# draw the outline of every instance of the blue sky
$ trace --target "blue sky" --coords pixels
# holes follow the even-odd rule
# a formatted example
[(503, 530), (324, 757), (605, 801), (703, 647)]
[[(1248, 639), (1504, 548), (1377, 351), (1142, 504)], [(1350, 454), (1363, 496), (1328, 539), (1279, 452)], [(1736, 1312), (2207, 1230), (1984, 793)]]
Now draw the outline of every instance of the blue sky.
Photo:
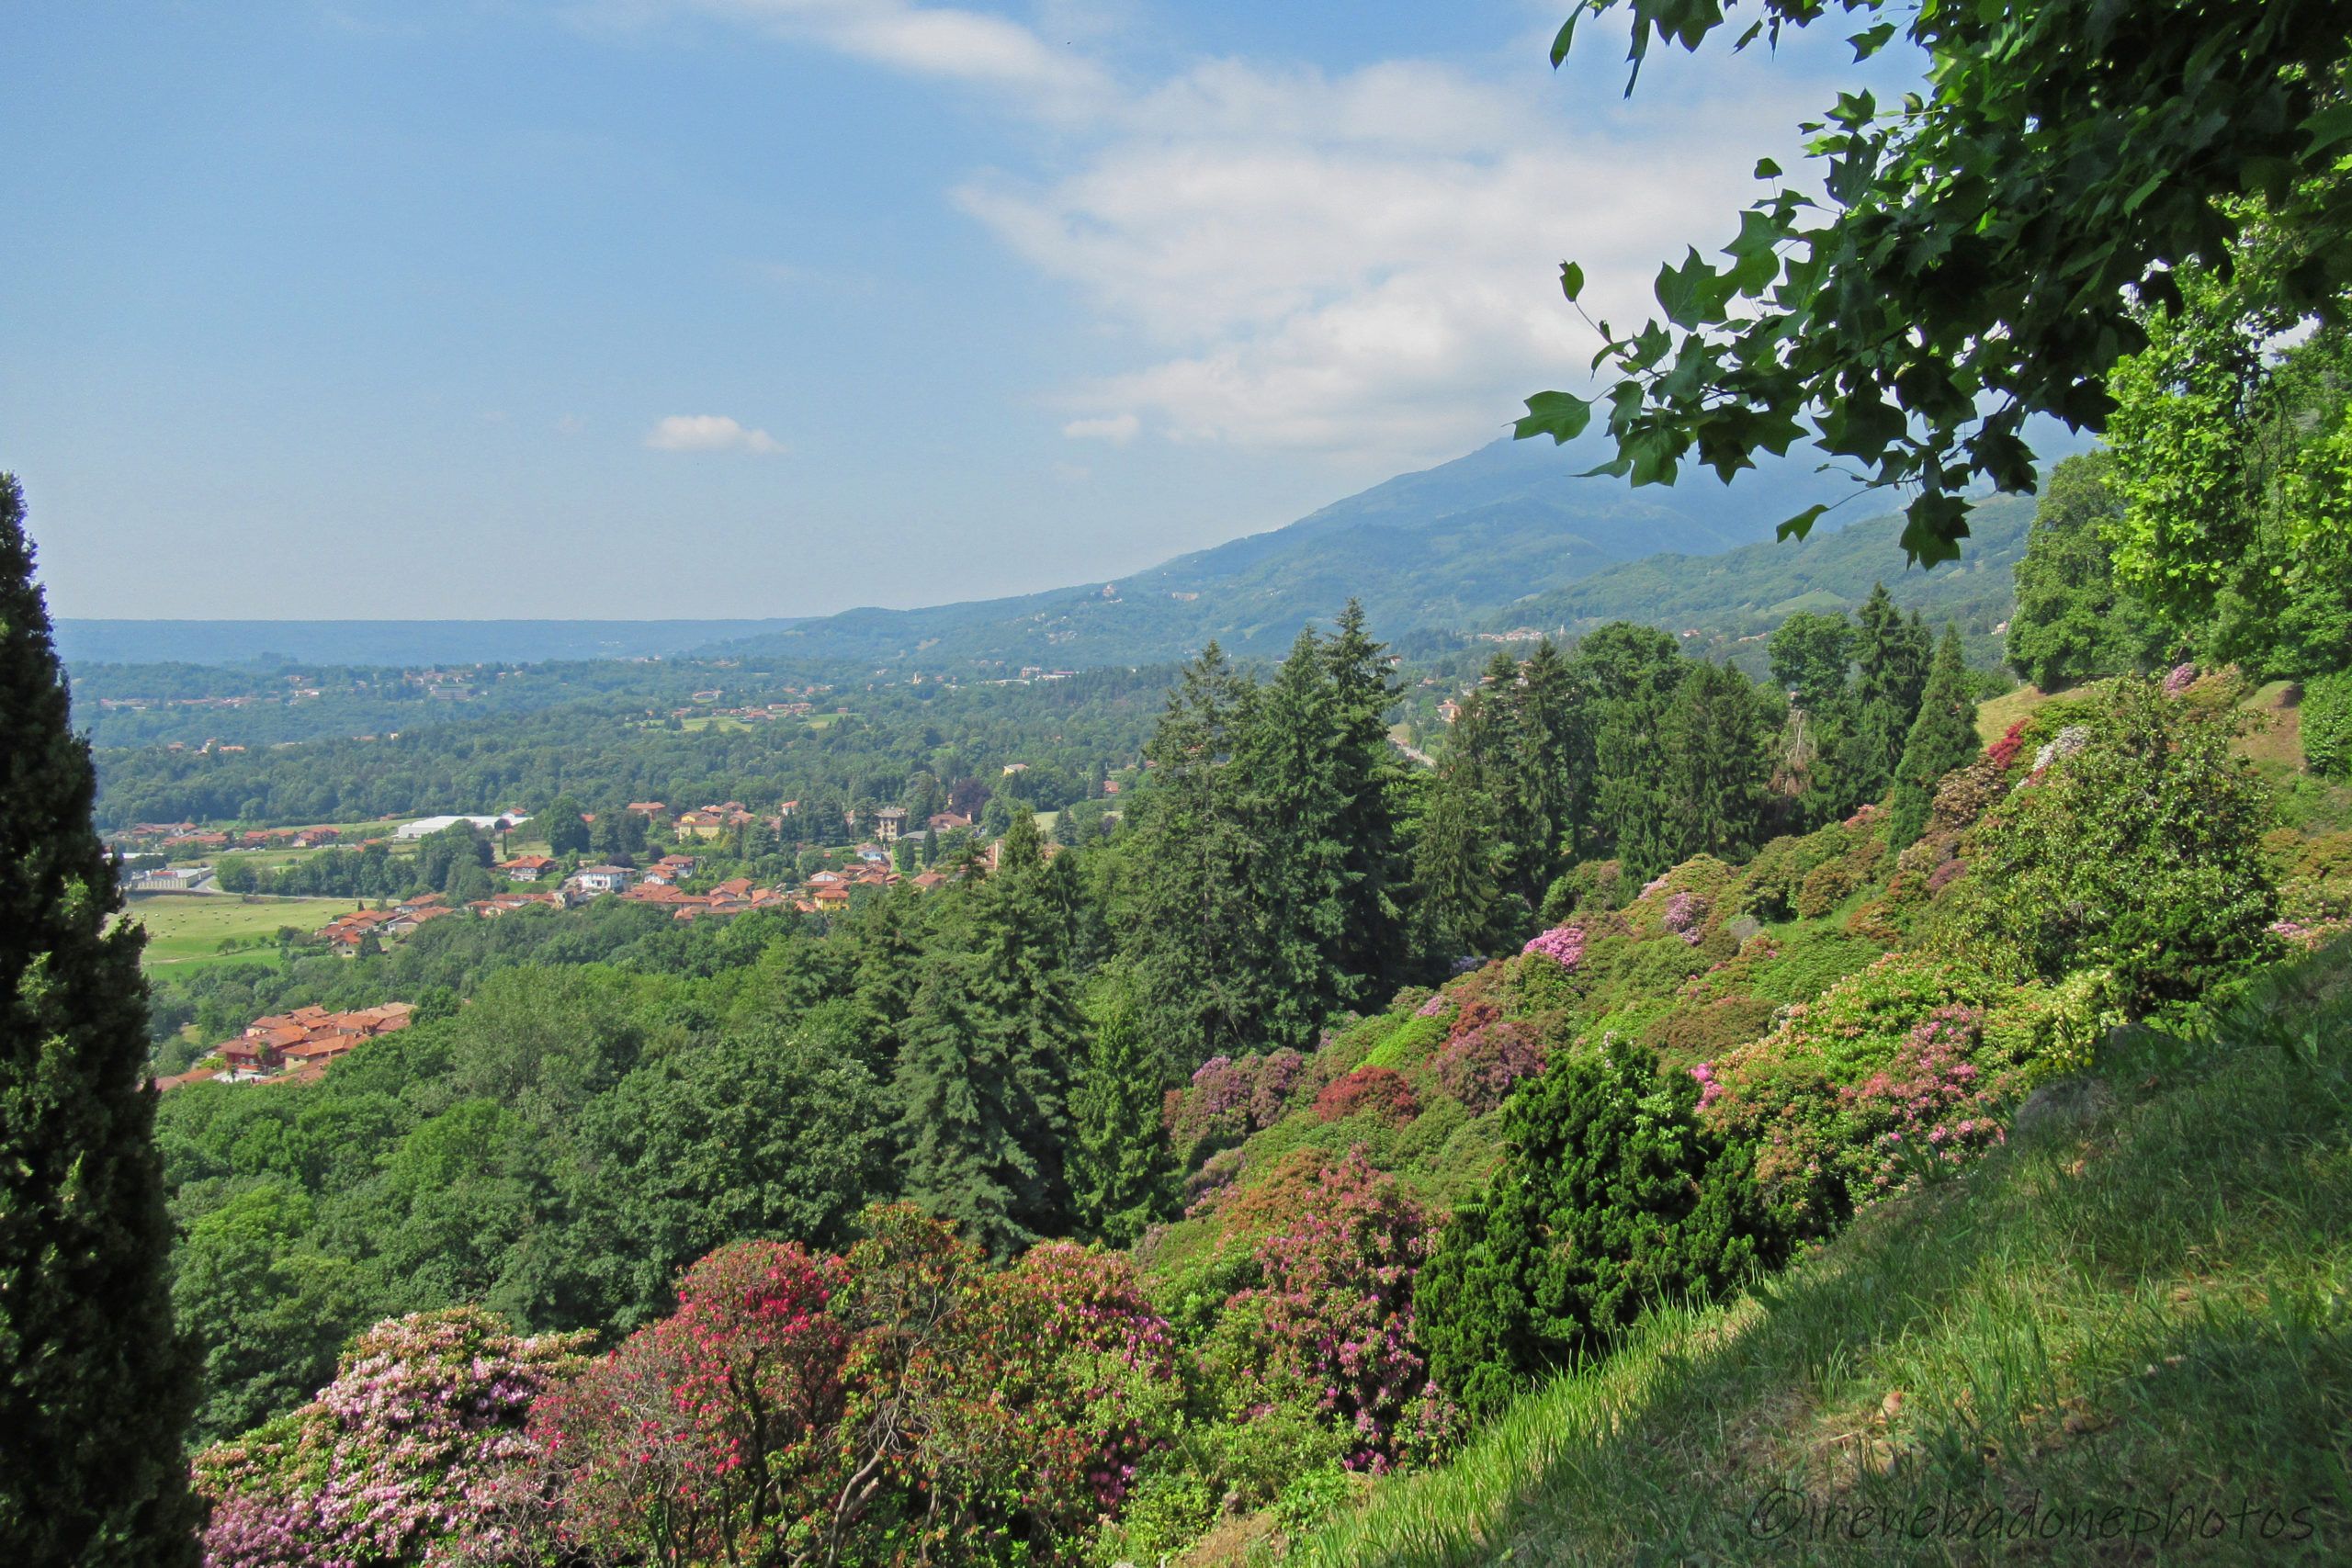
[(0, 463), (25, 481), (54, 613), (72, 616), (752, 616), (932, 603), (1099, 580), (1287, 520), (1390, 474), (1457, 456), (1500, 433), (1528, 390), (1584, 383), (1593, 340), (1552, 287), (1563, 256), (1585, 263), (1601, 315), (1638, 316), (1657, 263), (1726, 240), (1758, 155), (1792, 164), (1796, 125), (1845, 74), (1838, 27), (1781, 53), (1655, 61), (1626, 104), (1620, 23), (1595, 26), (1559, 73), (1544, 58), (1563, 4), (1199, 4), (1077, 0), (968, 9), (898, 0), (249, 0), (238, 5), (12, 6), (0, 22), (0, 200), (12, 237), (0, 251)]

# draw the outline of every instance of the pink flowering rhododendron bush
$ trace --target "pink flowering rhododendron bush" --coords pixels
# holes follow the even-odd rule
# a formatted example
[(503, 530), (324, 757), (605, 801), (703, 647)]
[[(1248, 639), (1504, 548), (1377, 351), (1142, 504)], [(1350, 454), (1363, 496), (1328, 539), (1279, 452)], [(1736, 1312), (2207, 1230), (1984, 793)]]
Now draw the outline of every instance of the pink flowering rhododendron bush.
[(1343, 1159), (1322, 1168), (1296, 1194), (1295, 1209), (1255, 1249), (1260, 1282), (1234, 1295), (1224, 1328), (1230, 1368), (1244, 1411), (1302, 1394), (1347, 1435), (1349, 1465), (1382, 1471), (1400, 1458), (1429, 1457), (1442, 1445), (1453, 1419), (1448, 1400), (1430, 1382), (1425, 1358), (1414, 1336), (1413, 1287), (1434, 1235), (1426, 1212), (1390, 1177), (1373, 1168), (1359, 1151)]
[(485, 1311), (459, 1308), (383, 1322), (359, 1335), (345, 1353), (337, 1375), (312, 1402), (238, 1438), (206, 1449), (194, 1461), (196, 1485), (213, 1504), (205, 1545), (209, 1568), (368, 1568), (472, 1562), (507, 1549), (503, 1511), (493, 1506), (512, 1473), (530, 1468), (536, 1448), (524, 1427), (534, 1402), (580, 1370), (585, 1335), (516, 1336)]

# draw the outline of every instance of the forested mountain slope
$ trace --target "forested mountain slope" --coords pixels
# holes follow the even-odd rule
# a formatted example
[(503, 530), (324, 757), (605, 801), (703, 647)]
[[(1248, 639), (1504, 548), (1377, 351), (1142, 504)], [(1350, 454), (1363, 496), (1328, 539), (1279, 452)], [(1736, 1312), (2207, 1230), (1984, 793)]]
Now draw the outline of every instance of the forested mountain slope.
[[(1582, 474), (1603, 455), (1598, 440), (1562, 447), (1500, 441), (1445, 465), (1391, 479), (1286, 526), (1177, 558), (1115, 582), (915, 611), (854, 610), (729, 646), (739, 651), (966, 666), (982, 660), (1067, 666), (1181, 658), (1214, 638), (1239, 655), (1280, 654), (1306, 621), (1329, 621), (1351, 596), (1390, 632), (1474, 625), (1498, 607), (1668, 547), (1698, 556), (1770, 538), (1774, 524), (1814, 502), (1837, 499), (1844, 486), (1795, 461), (1770, 463), (1726, 488), (1702, 472), (1669, 489)], [(1882, 572), (1899, 570), (1900, 552), (1886, 550)]]

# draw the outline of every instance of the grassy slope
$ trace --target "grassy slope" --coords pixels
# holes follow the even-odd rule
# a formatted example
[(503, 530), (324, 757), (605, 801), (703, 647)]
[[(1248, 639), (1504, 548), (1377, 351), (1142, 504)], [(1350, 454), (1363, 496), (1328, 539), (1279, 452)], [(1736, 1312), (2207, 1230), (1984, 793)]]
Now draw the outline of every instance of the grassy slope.
[[(2206, 1052), (2148, 1037), (2116, 1051), (2096, 1085), (2099, 1113), (2029, 1134), (1961, 1180), (1879, 1208), (1806, 1262), (1718, 1309), (1657, 1312), (1617, 1355), (1532, 1393), (1450, 1466), (1385, 1486), (1290, 1559), (1312, 1564), (1730, 1561), (1765, 1558), (1970, 1561), (2024, 1554), (2053, 1561), (2169, 1559), (2335, 1561), (2352, 1541), (2352, 952), (2341, 947), (2279, 978), (2270, 993), (2224, 1021)], [(1784, 1486), (1815, 1507), (2001, 1506), (2011, 1522), (2038, 1495), (2041, 1528), (2053, 1506), (2092, 1507), (2107, 1538), (1999, 1545), (1949, 1539), (1809, 1541), (1757, 1505)], [(2177, 1510), (2213, 1507), (2230, 1517), (2217, 1540), (2187, 1540)], [(2278, 1039), (2299, 1036), (2308, 1060), (2292, 1061)]]

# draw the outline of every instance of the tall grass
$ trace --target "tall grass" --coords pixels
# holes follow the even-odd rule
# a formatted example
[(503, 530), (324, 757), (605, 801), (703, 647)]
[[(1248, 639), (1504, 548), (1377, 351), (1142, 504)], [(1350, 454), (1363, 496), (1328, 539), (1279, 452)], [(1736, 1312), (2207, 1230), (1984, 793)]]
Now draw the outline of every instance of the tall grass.
[(1878, 1207), (1810, 1258), (1723, 1306), (1655, 1310), (1612, 1354), (1534, 1389), (1446, 1467), (1374, 1487), (1364, 1506), (1296, 1543), (1288, 1561), (1313, 1565), (1793, 1561), (2347, 1561), (2352, 1545), (2352, 952), (2342, 946), (2290, 968), (2199, 1029), (2120, 1041), (2079, 1098), (2086, 1113), (2021, 1138), (1963, 1179)]

